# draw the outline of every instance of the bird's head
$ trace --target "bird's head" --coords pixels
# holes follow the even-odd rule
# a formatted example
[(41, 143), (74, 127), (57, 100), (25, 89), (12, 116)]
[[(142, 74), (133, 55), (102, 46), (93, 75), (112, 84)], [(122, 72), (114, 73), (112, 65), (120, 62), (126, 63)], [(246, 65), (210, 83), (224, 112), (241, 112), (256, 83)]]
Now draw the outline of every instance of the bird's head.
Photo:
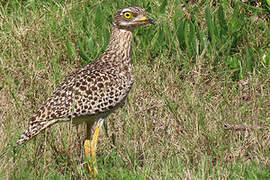
[(118, 9), (114, 16), (113, 23), (114, 26), (120, 29), (133, 30), (135, 27), (146, 24), (157, 24), (155, 23), (157, 22), (152, 19), (150, 19), (145, 16), (146, 12), (144, 8), (137, 6), (128, 6)]

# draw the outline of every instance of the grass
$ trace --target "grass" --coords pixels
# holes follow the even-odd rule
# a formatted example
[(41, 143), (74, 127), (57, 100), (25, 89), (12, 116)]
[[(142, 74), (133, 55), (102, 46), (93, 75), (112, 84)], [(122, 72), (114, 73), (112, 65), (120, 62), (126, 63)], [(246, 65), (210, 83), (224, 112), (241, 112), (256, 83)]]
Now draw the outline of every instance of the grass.
[[(270, 44), (270, 13), (267, 1), (211, 1), (176, 1), (156, 0), (149, 1), (123, 0), (115, 2), (96, 0), (88, 1), (84, 0), (24, 1), (0, 1), (0, 179), (89, 179), (81, 147), (84, 136), (84, 126), (74, 127), (68, 123), (55, 125), (22, 147), (16, 147), (14, 143), (27, 126), (28, 120), (40, 104), (50, 96), (55, 88), (67, 74), (97, 58), (105, 49), (108, 41), (112, 15), (120, 6), (131, 4), (141, 5), (148, 11), (148, 15), (158, 21), (158, 25), (139, 29), (134, 32), (133, 53), (133, 62), (136, 81), (124, 107), (109, 117), (104, 126), (98, 145), (98, 153), (99, 179), (270, 179), (270, 137), (269, 133), (270, 113)], [(228, 128), (236, 125), (247, 127), (244, 131), (234, 128)], [(259, 126), (264, 129), (255, 128)]]

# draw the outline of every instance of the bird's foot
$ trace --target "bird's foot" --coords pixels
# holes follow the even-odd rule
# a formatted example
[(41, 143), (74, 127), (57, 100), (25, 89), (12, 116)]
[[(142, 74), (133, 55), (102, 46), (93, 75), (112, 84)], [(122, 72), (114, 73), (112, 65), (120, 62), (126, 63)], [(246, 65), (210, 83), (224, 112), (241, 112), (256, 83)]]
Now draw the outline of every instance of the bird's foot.
[(85, 153), (88, 163), (88, 168), (90, 175), (94, 177), (96, 176), (98, 171), (97, 169), (96, 154), (98, 138), (100, 129), (100, 125), (98, 124), (95, 129), (95, 131), (94, 133), (91, 141), (87, 139), (84, 143), (84, 149)]
[(92, 144), (90, 140), (85, 140), (84, 144), (84, 148), (85, 154), (87, 160), (88, 168), (90, 175), (94, 177), (97, 175), (97, 168), (96, 157), (95, 152), (94, 152), (91, 144)]

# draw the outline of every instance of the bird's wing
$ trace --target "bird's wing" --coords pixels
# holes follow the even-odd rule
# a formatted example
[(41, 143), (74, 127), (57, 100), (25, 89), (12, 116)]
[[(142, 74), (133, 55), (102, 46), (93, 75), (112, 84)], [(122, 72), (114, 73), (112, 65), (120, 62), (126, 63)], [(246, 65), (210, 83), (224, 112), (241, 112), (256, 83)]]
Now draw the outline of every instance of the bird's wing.
[(30, 120), (29, 125), (27, 129), (17, 142), (20, 144), (31, 139), (34, 136), (44, 129), (53, 124), (60, 121), (67, 121), (80, 116), (93, 116), (101, 113), (105, 113), (114, 109), (120, 104), (127, 95), (132, 85), (132, 82), (124, 76), (109, 69), (103, 70), (102, 68), (98, 70), (85, 67), (66, 77), (54, 92), (50, 98), (44, 103), (41, 106)]

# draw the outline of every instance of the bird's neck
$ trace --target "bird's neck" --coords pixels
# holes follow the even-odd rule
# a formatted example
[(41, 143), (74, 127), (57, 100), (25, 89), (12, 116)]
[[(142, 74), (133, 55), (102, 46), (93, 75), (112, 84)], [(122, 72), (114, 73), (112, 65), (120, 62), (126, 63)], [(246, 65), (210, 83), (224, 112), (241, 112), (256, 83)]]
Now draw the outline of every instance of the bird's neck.
[(121, 29), (116, 28), (118, 27), (113, 26), (111, 30), (110, 40), (106, 50), (105, 52), (106, 52), (113, 55), (111, 56), (115, 56), (115, 61), (120, 61), (114, 63), (120, 63), (124, 65), (129, 65), (131, 64), (132, 46), (132, 32), (127, 30)]

